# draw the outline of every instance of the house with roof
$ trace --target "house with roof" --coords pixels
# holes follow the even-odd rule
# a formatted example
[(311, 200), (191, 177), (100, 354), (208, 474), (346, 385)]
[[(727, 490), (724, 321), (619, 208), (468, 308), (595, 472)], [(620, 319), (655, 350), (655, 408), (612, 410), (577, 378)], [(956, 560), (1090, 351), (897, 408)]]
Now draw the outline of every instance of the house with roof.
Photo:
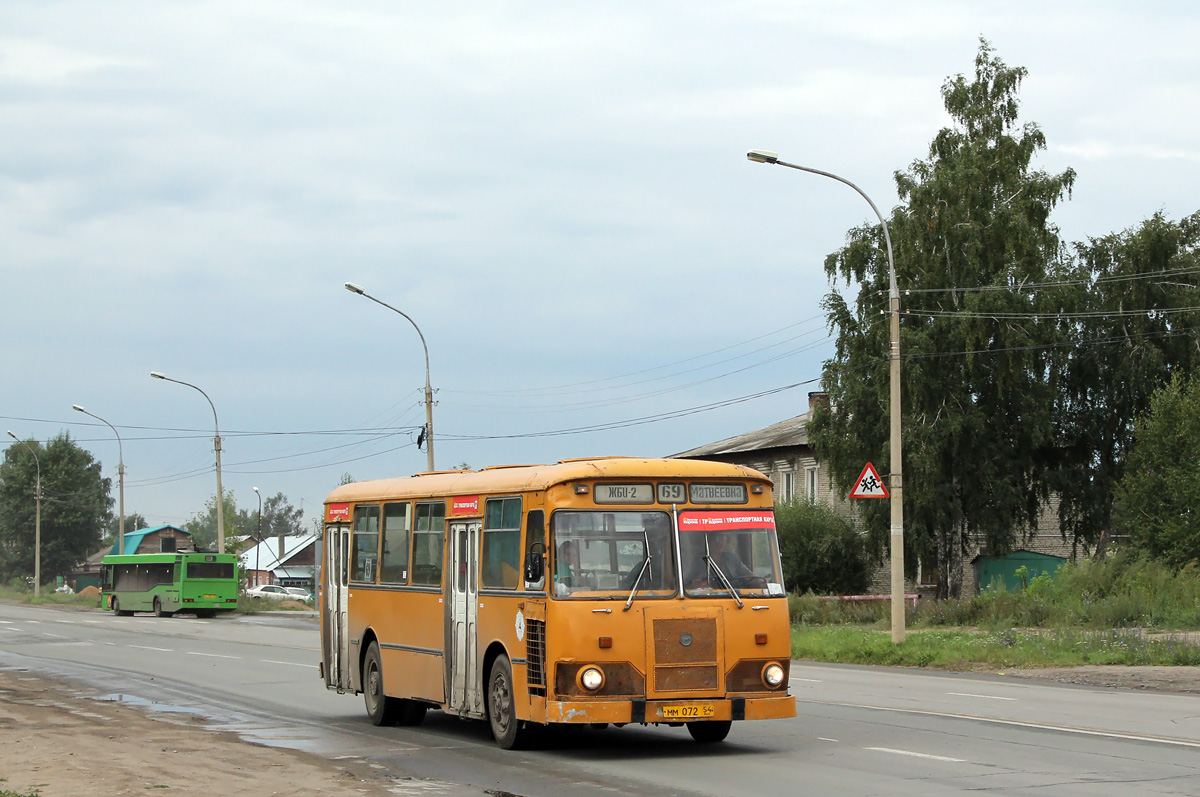
[(314, 592), (316, 580), (316, 555), (319, 537), (315, 532), (299, 535), (283, 535), (263, 539), (240, 553), (240, 564), (246, 579), (246, 586), (251, 587), (266, 584), (303, 587)]
[[(193, 550), (194, 546), (191, 533), (184, 529), (170, 525), (162, 525), (124, 533), (124, 554), (145, 554)], [(108, 555), (117, 555), (121, 549), (115, 539), (112, 546), (100, 550), (88, 557), (86, 561), (68, 574), (67, 581), (76, 592), (88, 586), (101, 586), (101, 565), (104, 557)]]
[[(855, 505), (832, 481), (831, 469), (819, 459), (809, 443), (807, 428), (815, 404), (826, 400), (826, 394), (812, 391), (809, 395), (809, 412), (768, 426), (675, 454), (673, 458), (705, 459), (744, 465), (762, 472), (772, 480), (775, 500), (779, 502), (800, 499), (824, 502), (851, 519), (856, 519)], [(1019, 537), (1017, 549), (1002, 555), (991, 554), (982, 543), (972, 545), (964, 558), (972, 566), (963, 569), (962, 594), (972, 594), (998, 579), (1010, 586), (1021, 583), (1016, 572), (1051, 573), (1063, 562), (1075, 556), (1075, 549), (1058, 532), (1057, 500), (1053, 498), (1044, 509), (1036, 531), (1030, 531)], [(916, 580), (906, 580), (905, 592), (929, 595), (936, 593), (938, 577), (936, 562), (916, 561)], [(870, 591), (880, 594), (890, 593), (890, 566), (885, 562), (871, 574)]]

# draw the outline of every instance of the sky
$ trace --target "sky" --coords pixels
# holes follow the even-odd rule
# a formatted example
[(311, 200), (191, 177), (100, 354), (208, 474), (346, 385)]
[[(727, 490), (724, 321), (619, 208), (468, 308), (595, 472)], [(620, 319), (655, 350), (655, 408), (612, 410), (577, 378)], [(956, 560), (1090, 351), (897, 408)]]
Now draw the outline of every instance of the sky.
[(1021, 117), (1042, 127), (1048, 144), (1034, 164), (1047, 172), (1078, 171), (1073, 196), (1051, 216), (1068, 242), (1131, 228), (1158, 211), (1175, 220), (1200, 209), (1200, 7), (1190, 3), (730, 2), (253, 2), (131, 0), (113, 3), (6, 0), (0, 39), (0, 428), (43, 441), (64, 431), (94, 455), (117, 491), (118, 446), (111, 429), (71, 409), (79, 403), (121, 431), (126, 509), (157, 523), (186, 523), (214, 493), (213, 412), (197, 390), (150, 378), (152, 370), (201, 388), (214, 404), (223, 438), (222, 481), (240, 508), (256, 510), (255, 485), (266, 498), (281, 492), (310, 519), (339, 481), (407, 475), (427, 469), (415, 433), (424, 421), (425, 358), (418, 332), (406, 318), (342, 288), (348, 280), (413, 318), (428, 345), (438, 469), (538, 462), (594, 455), (668, 456), (803, 413), (833, 348), (819, 303), (830, 288), (822, 264), (873, 212), (857, 193), (828, 178), (746, 161), (749, 148), (843, 176), (859, 185), (885, 213), (898, 202), (894, 174), (927, 155), (930, 141), (948, 123), (939, 91), (948, 77), (972, 73), (981, 35), (1009, 66), (1025, 66)]

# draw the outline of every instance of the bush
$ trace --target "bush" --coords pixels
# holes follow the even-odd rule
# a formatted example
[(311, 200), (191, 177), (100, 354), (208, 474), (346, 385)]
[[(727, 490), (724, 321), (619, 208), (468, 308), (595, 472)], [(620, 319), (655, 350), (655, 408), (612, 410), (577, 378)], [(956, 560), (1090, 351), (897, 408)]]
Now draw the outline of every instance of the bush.
[(775, 513), (785, 580), (788, 590), (795, 593), (854, 594), (864, 591), (868, 582), (868, 559), (863, 536), (850, 520), (839, 514), (828, 504), (805, 500), (777, 503)]

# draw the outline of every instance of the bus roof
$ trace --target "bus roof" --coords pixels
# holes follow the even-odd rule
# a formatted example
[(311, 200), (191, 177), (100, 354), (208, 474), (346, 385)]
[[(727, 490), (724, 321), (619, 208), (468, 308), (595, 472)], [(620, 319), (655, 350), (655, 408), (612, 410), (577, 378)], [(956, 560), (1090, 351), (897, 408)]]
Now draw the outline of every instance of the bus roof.
[(337, 488), (326, 498), (326, 503), (356, 502), (386, 498), (417, 498), (425, 496), (444, 496), (543, 490), (558, 484), (596, 478), (632, 478), (743, 479), (770, 483), (768, 477), (753, 469), (739, 465), (703, 460), (621, 457), (562, 460), (556, 464), (538, 465), (497, 466), (474, 471), (449, 471), (417, 474), (413, 476), (348, 483)]
[(129, 564), (152, 563), (173, 562), (179, 559), (193, 560), (208, 557), (216, 557), (215, 561), (228, 562), (236, 561), (236, 555), (231, 553), (220, 554), (209, 551), (189, 551), (143, 553), (139, 554), (108, 554), (103, 557), (102, 564)]

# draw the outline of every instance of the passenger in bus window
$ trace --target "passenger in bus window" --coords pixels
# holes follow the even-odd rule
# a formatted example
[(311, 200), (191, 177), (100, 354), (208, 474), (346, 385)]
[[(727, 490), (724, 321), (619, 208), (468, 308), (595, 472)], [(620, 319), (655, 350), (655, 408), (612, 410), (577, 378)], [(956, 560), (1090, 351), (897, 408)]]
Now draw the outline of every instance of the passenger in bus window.
[[(708, 534), (708, 551), (711, 559), (731, 582), (736, 586), (739, 581), (755, 578), (755, 574), (740, 558), (731, 544), (732, 535), (728, 532), (716, 532)], [(704, 559), (704, 549), (700, 547), (685, 582), (689, 588), (704, 587), (723, 588), (720, 579)]]
[(555, 583), (561, 583), (567, 586), (576, 586), (576, 580), (579, 576), (580, 559), (577, 544), (574, 540), (567, 540), (560, 544), (557, 550), (555, 570)]

